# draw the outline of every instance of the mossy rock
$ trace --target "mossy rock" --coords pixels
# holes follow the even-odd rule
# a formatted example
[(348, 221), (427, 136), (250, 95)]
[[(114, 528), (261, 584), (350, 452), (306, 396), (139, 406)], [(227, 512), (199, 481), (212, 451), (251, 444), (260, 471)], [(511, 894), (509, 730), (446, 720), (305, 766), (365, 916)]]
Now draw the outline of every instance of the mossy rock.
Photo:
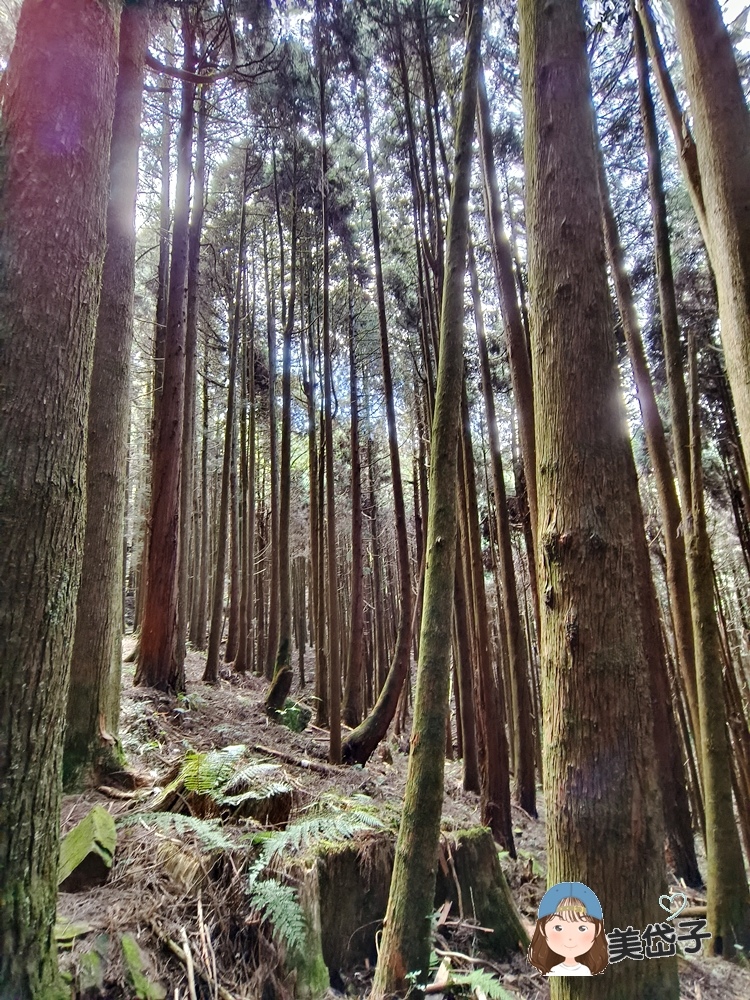
[(500, 865), (497, 849), (490, 830), (482, 826), (464, 831), (458, 831), (446, 836), (444, 847), (450, 854), (455, 875), (449, 870), (447, 875), (439, 865), (436, 889), (436, 907), (449, 900), (454, 904), (454, 912), (466, 918), (475, 919), (482, 927), (491, 929), (492, 933), (480, 932), (476, 935), (478, 949), (491, 957), (501, 960), (507, 959), (512, 953), (525, 950), (528, 944), (528, 938)]
[(85, 891), (106, 881), (112, 866), (117, 837), (114, 820), (107, 810), (100, 806), (95, 806), (61, 841), (58, 880), (59, 889), (64, 892), (74, 892)]
[(285, 726), (294, 732), (301, 733), (306, 729), (312, 718), (312, 710), (309, 706), (291, 699), (287, 698), (282, 709), (277, 712), (274, 717), (275, 721)]

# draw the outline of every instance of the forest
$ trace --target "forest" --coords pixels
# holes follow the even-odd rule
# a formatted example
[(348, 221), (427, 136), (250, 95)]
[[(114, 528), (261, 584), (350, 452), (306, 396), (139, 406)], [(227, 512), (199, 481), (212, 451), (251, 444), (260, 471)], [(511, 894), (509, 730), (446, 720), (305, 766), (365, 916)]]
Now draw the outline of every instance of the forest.
[(0, 0), (0, 1000), (320, 1000), (337, 996), (445, 1000), (750, 1000), (750, 68), (750, 5), (727, 0)]

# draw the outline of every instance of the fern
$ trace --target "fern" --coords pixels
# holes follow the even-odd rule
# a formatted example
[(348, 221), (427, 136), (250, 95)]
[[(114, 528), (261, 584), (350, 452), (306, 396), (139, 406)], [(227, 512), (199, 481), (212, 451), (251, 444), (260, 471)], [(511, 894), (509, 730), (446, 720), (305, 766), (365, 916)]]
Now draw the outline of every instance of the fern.
[(262, 917), (271, 923), (275, 937), (291, 951), (303, 952), (306, 940), (306, 924), (304, 914), (300, 906), (294, 889), (273, 879), (255, 882), (250, 889), (250, 900), (253, 907)]
[(475, 969), (468, 973), (451, 975), (447, 987), (460, 987), (471, 993), (480, 990), (491, 1000), (513, 1000), (512, 995), (503, 988), (498, 977), (483, 969)]
[(186, 790), (204, 794), (211, 792), (229, 780), (233, 774), (238, 763), (244, 756), (247, 749), (245, 745), (234, 745), (204, 753), (189, 752), (186, 756), (179, 777), (184, 784)]
[(308, 818), (299, 820), (289, 825), (283, 830), (259, 833), (254, 836), (254, 841), (262, 846), (257, 860), (250, 870), (250, 885), (254, 882), (262, 871), (272, 864), (278, 856), (299, 852), (321, 841), (338, 842), (352, 838), (355, 834), (368, 829), (381, 829), (383, 825), (375, 815), (359, 810), (348, 812), (332, 812), (315, 814)]
[(142, 823), (149, 825), (165, 833), (175, 833), (183, 837), (188, 834), (195, 836), (202, 848), (208, 851), (225, 851), (237, 849), (236, 843), (223, 832), (221, 821), (217, 819), (206, 820), (191, 816), (168, 812), (157, 812), (153, 813), (135, 813), (119, 819), (116, 824), (123, 827), (132, 826)]
[(253, 763), (236, 772), (227, 783), (224, 789), (225, 795), (233, 795), (246, 791), (259, 782), (268, 779), (272, 774), (276, 774), (281, 769), (279, 765), (268, 763)]
[(291, 792), (290, 786), (283, 782), (277, 781), (269, 783), (257, 788), (251, 788), (241, 793), (230, 795), (223, 794), (215, 796), (220, 805), (235, 808), (250, 800), (261, 800), (286, 793)]

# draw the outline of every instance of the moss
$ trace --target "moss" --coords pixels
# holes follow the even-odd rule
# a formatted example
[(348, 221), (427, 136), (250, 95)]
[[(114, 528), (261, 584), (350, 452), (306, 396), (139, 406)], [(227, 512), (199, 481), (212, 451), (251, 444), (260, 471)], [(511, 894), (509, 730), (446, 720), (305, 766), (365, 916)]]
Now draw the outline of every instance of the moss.
[(316, 1000), (328, 991), (330, 984), (328, 969), (323, 956), (322, 943), (321, 914), (319, 885), (317, 865), (303, 871), (299, 893), (299, 902), (305, 917), (306, 927), (306, 940), (304, 949), (290, 952), (287, 959), (288, 966), (296, 972), (296, 983), (295, 996), (301, 1000)]
[[(444, 900), (450, 899), (456, 907), (463, 906), (463, 916), (473, 916), (483, 927), (492, 928), (492, 935), (482, 934), (478, 942), (480, 949), (492, 957), (504, 960), (514, 952), (525, 949), (528, 944), (528, 939), (501, 868), (495, 843), (490, 831), (482, 826), (452, 833), (448, 841), (456, 877), (439, 872), (437, 882), (436, 905), (441, 905)], [(460, 900), (456, 884), (460, 886)]]
[(100, 806), (96, 806), (68, 833), (61, 843), (58, 882), (62, 891), (78, 891), (105, 881), (111, 868), (117, 837), (114, 821), (109, 812)]

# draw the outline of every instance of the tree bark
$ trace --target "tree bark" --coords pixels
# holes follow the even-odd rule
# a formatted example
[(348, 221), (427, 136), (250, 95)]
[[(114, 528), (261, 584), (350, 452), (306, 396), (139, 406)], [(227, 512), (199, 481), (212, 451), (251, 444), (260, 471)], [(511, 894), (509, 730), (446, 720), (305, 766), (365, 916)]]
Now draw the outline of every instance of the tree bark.
[(518, 803), (529, 815), (536, 816), (534, 760), (534, 722), (531, 703), (529, 672), (526, 643), (523, 633), (519, 608), (508, 511), (488, 352), (475, 256), (471, 243), (468, 252), (475, 320), (479, 349), (482, 390), (487, 417), (495, 503), (495, 516), (502, 583), (499, 610), (504, 617), (512, 696), (515, 774), (514, 778), (515, 796)]
[(189, 612), (189, 560), (193, 513), (193, 493), (195, 454), (195, 414), (197, 375), (197, 350), (198, 292), (200, 257), (200, 245), (204, 210), (206, 165), (205, 152), (207, 111), (206, 94), (202, 90), (199, 101), (195, 164), (195, 184), (188, 239), (187, 307), (186, 314), (185, 387), (181, 465), (180, 508), (180, 543), (178, 594), (177, 658), (180, 670), (184, 670)]
[(354, 727), (361, 721), (363, 709), (363, 663), (362, 659), (364, 610), (363, 549), (363, 526), (361, 456), (359, 429), (359, 406), (353, 287), (354, 279), (352, 265), (350, 261), (348, 277), (349, 317), (350, 405), (351, 413), (351, 426), (350, 430), (352, 471), (351, 476), (351, 503), (352, 507), (351, 524), (351, 570), (352, 574), (351, 615), (343, 714), (345, 724)]
[(278, 561), (279, 571), (279, 629), (273, 681), (266, 697), (266, 709), (271, 715), (281, 710), (291, 689), (293, 674), (291, 661), (292, 624), (291, 575), (290, 548), (289, 542), (291, 499), (291, 362), (296, 296), (297, 254), (297, 151), (295, 146), (293, 169), (293, 189), (291, 199), (290, 289), (283, 336), (282, 373), (282, 416), (280, 470), (279, 547)]
[(692, 500), (691, 515), (686, 524), (686, 545), (693, 620), (696, 633), (696, 670), (702, 738), (702, 745), (698, 751), (702, 763), (703, 795), (706, 822), (707, 886), (707, 916), (712, 937), (708, 943), (710, 953), (729, 958), (746, 955), (750, 946), (750, 896), (739, 834), (734, 818), (732, 791), (732, 764), (723, 687), (721, 647), (713, 595), (713, 570), (704, 503), (696, 351), (691, 332), (689, 340), (691, 487)]
[(377, 201), (371, 143), (369, 97), (364, 84), (364, 117), (371, 221), (372, 225), (379, 326), (383, 380), (393, 492), (398, 558), (400, 603), (398, 628), (392, 662), (375, 707), (365, 720), (346, 738), (343, 749), (343, 762), (365, 764), (385, 735), (397, 709), (400, 694), (409, 668), (412, 620), (412, 597), (408, 539), (395, 410), (395, 402), (388, 335)]
[[(620, 389), (611, 317), (596, 179), (595, 133), (583, 7), (579, 0), (558, 0), (542, 5), (532, 0), (519, 0), (521, 63), (524, 116), (531, 344), (534, 373), (539, 514), (538, 571), (542, 607), (541, 658), (549, 882), (577, 879), (592, 887), (601, 901), (607, 926), (646, 927), (653, 911), (650, 901), (665, 883), (661, 806), (653, 762), (654, 752), (647, 668), (642, 644), (637, 571), (633, 554), (631, 449)], [(608, 971), (607, 1000), (676, 1000), (679, 993), (675, 960), (623, 962)], [(597, 985), (581, 988), (569, 976), (551, 979), (552, 1000), (597, 995)]]
[(234, 300), (234, 311), (230, 337), (230, 361), (224, 446), (216, 553), (216, 568), (215, 572), (211, 622), (207, 658), (203, 678), (205, 682), (215, 684), (218, 680), (219, 653), (223, 626), (223, 618), (229, 508), (229, 495), (232, 454), (232, 440), (234, 436), (237, 363), (239, 347), (243, 265), (245, 250), (247, 182), (247, 160), (250, 150), (246, 150), (244, 169), (241, 184), (240, 228)]
[(374, 1000), (408, 989), (407, 973), (416, 973), (418, 983), (423, 982), (429, 967), (431, 911), (433, 906), (443, 787), (450, 662), (451, 628), (455, 572), (457, 515), (456, 506), (457, 450), (461, 418), (460, 403), (463, 374), (464, 280), (469, 224), (468, 211), (477, 80), (483, 13), (481, 0), (467, 3), (467, 39), (456, 141), (454, 176), (448, 222), (446, 261), (441, 320), (441, 340), (433, 426), (427, 561), (416, 697), (406, 789), (383, 935), (372, 993)]
[[(152, 491), (145, 602), (135, 683), (167, 691), (184, 690), (184, 670), (177, 660), (177, 624), (180, 481), (185, 379), (185, 327), (184, 304), (187, 276), (190, 192), (195, 87), (183, 82), (178, 155), (165, 351), (163, 391), (152, 464)], [(183, 12), (184, 66), (191, 70), (195, 63), (193, 31), (188, 13)]]
[(127, 478), (126, 467), (130, 393), (130, 352), (132, 340), (135, 267), (135, 214), (145, 53), (149, 30), (148, 9), (127, 6), (121, 18), (119, 65), (110, 158), (110, 189), (107, 216), (107, 243), (95, 343), (89, 408), (86, 465), (87, 520), (71, 667), (62, 779), (68, 788), (81, 785), (96, 774), (119, 769), (122, 761), (117, 749), (122, 651), (122, 527)]
[(718, 0), (672, 0), (677, 37), (681, 53), (694, 128), (702, 193), (705, 207), (705, 237), (717, 286), (722, 341), (746, 461), (750, 456), (750, 118), (729, 34), (724, 22)]
[(80, 0), (51, 3), (25, 0), (20, 16), (14, 48), (4, 75), (2, 93), (0, 231), (0, 456), (0, 857), (0, 995), (20, 1000), (55, 1000), (68, 994), (58, 981), (54, 938), (63, 730), (84, 541), (86, 429), (94, 343), (105, 242), (109, 157), (117, 72), (119, 5)]

